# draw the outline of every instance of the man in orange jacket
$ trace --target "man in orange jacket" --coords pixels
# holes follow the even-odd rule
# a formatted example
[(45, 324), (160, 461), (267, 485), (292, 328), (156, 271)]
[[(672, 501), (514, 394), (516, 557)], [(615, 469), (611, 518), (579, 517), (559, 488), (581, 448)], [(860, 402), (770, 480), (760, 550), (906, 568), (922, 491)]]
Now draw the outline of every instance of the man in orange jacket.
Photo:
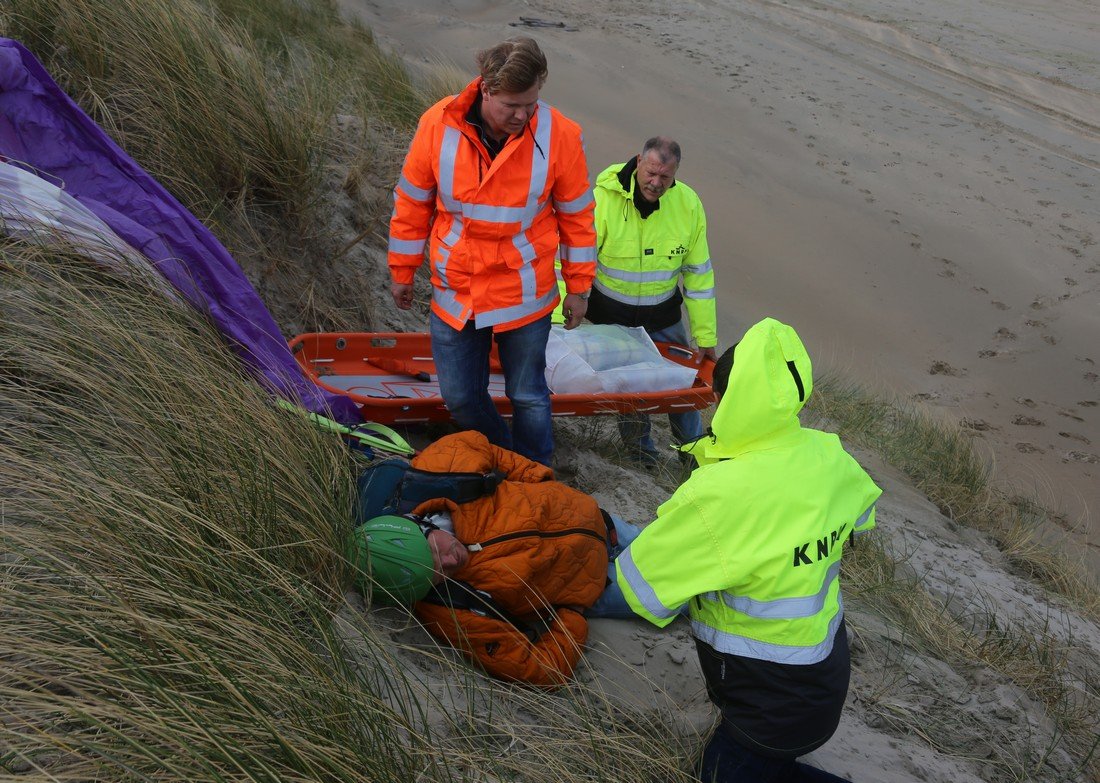
[[(394, 302), (402, 310), (411, 308), (414, 275), (427, 249), (433, 285), (430, 330), (442, 396), (455, 421), (463, 428), (481, 431), (491, 442), (549, 466), (553, 448), (549, 390), (544, 379), (545, 349), (551, 314), (559, 300), (553, 260), (560, 256), (567, 294), (563, 303), (569, 329), (583, 320), (596, 264), (593, 206), (580, 126), (538, 98), (547, 74), (546, 58), (533, 38), (513, 38), (477, 54), (480, 75), (459, 94), (441, 100), (422, 115), (396, 188), (388, 252)], [(488, 396), (489, 355), (495, 338), (505, 378), (506, 394), (514, 407), (511, 433)]]

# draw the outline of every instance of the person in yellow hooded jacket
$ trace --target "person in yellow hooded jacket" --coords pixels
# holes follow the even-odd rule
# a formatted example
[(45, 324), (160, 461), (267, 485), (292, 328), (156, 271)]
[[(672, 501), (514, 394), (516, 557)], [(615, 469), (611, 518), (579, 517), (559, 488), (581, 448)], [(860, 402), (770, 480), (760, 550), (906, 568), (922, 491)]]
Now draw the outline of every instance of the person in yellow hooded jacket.
[(699, 772), (702, 781), (837, 781), (842, 779), (795, 760), (826, 743), (837, 727), (848, 688), (850, 665), (839, 579), (842, 548), (851, 537), (875, 527), (875, 502), (882, 492), (833, 434), (802, 427), (797, 416), (812, 391), (812, 366), (801, 341), (793, 328), (768, 317), (751, 327), (740, 342), (720, 357), (713, 376), (718, 405), (707, 435), (686, 446), (701, 465), (657, 512), (657, 516), (616, 560), (616, 580), (633, 612), (661, 627), (672, 621), (687, 603), (698, 655), (710, 697), (723, 717), (703, 752)]

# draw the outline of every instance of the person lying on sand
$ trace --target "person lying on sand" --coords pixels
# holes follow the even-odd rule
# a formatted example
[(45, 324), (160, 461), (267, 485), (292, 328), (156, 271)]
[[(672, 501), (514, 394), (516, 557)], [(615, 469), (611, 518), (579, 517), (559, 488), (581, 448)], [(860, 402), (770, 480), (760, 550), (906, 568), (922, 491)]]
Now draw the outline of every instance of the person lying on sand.
[(407, 515), (384, 515), (370, 519), (354, 530), (354, 556), (362, 575), (359, 586), (377, 602), (410, 605), (431, 634), (464, 652), (492, 676), (547, 687), (567, 682), (579, 660), (588, 632), (586, 617), (632, 617), (632, 613), (612, 579), (611, 561), (640, 532), (638, 528), (603, 512), (592, 497), (557, 481), (548, 467), (492, 444), (479, 432), (466, 431), (444, 437), (426, 448), (412, 462), (413, 468), (439, 473), (502, 477), (492, 493), (462, 504), (446, 498), (427, 499)]

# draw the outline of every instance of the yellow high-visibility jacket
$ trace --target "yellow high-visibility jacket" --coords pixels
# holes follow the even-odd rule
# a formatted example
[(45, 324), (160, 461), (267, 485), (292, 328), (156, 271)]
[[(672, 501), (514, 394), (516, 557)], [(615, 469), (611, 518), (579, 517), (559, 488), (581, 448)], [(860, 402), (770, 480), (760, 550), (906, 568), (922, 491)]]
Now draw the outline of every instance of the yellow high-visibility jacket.
[(801, 427), (797, 415), (813, 388), (810, 359), (793, 328), (768, 318), (753, 326), (737, 346), (728, 388), (715, 413), (710, 434), (683, 448), (696, 455), (701, 465), (657, 512), (657, 517), (617, 560), (617, 577), (629, 604), (639, 615), (663, 627), (689, 602), (693, 634), (719, 652), (783, 664), (814, 664), (829, 656), (842, 612), (839, 578), (841, 554), (848, 536), (873, 528), (875, 503), (881, 491), (834, 435)]
[[(679, 180), (659, 199), (659, 208), (643, 219), (634, 204), (636, 160), (606, 168), (598, 177), (594, 191), (597, 241), (597, 264), (593, 295), (589, 305), (589, 320), (600, 323), (618, 323), (629, 326), (644, 326), (652, 332), (680, 322), (680, 306), (682, 301), (687, 309), (691, 334), (699, 348), (717, 345), (714, 276), (706, 234), (706, 216), (697, 193)], [(678, 291), (683, 280), (683, 299)]]

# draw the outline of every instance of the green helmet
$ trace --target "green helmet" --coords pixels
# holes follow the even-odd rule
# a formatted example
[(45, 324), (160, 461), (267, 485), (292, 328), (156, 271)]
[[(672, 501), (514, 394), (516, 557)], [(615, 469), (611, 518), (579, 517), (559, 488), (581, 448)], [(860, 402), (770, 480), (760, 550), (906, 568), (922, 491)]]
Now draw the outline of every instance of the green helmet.
[(363, 592), (371, 593), (374, 600), (381, 603), (409, 605), (424, 597), (432, 585), (434, 576), (434, 560), (425, 535), (417, 523), (404, 516), (386, 515), (373, 518), (356, 528), (352, 533), (351, 560), (361, 571), (356, 583)]

